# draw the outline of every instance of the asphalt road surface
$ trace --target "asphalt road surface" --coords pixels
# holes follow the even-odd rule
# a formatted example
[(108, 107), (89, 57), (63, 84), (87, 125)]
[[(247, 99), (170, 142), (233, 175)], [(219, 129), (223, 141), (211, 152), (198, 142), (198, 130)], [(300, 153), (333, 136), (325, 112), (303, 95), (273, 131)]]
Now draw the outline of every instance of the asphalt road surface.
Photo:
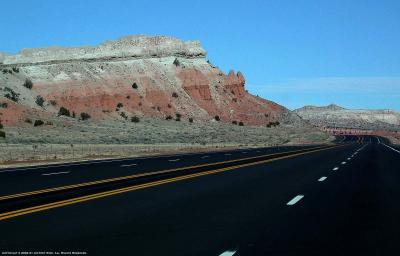
[(87, 162), (39, 167), (0, 170), (0, 250), (4, 256), (26, 252), (38, 255), (61, 255), (65, 253), (84, 253), (88, 255), (304, 255), (398, 255), (400, 250), (400, 151), (382, 138), (367, 136), (339, 136), (335, 145), (246, 149), (228, 151)]

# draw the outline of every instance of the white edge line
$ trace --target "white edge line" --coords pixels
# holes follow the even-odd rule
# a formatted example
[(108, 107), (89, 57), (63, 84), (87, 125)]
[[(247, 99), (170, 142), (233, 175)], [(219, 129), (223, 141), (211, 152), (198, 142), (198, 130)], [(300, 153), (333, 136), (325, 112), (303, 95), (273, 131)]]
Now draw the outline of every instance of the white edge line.
[(398, 153), (400, 153), (400, 151), (395, 149), (396, 148), (394, 148), (383, 143), (380, 144), (385, 145), (383, 146), (387, 147)]

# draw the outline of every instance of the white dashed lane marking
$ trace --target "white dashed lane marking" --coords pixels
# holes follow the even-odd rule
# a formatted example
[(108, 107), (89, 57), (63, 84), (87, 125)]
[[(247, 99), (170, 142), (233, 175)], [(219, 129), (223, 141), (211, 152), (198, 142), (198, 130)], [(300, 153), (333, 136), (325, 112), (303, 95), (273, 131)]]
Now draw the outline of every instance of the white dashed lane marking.
[(324, 176), (320, 178), (317, 180), (321, 182), (323, 181), (327, 179), (328, 178)]
[(122, 165), (119, 167), (126, 167), (135, 166), (138, 164), (134, 163), (132, 164), (128, 164)]
[(334, 167), (333, 170), (335, 171), (339, 169), (339, 167)]
[(340, 164), (345, 165), (347, 163), (344, 161)]
[(167, 161), (173, 162), (176, 162), (180, 160), (181, 159), (171, 159)]
[(286, 204), (289, 206), (291, 206), (295, 204), (301, 200), (304, 196), (305, 195), (298, 195), (296, 196)]
[(231, 256), (235, 255), (236, 251), (226, 251), (221, 254), (218, 256)]
[(50, 173), (46, 173), (40, 174), (44, 176), (56, 175), (63, 174), (67, 174), (71, 172), (69, 171), (65, 172), (58, 172)]

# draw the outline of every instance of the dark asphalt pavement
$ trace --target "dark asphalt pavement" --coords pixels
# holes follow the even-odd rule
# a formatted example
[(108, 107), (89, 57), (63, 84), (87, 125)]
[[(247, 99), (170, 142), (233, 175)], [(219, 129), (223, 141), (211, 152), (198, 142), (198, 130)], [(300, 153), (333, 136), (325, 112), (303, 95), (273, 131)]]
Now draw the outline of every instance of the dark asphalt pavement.
[[(299, 151), (305, 154), (290, 157), (286, 154), (276, 154), (287, 158), (273, 160), (271, 156), (264, 162), (142, 189), (0, 220), (0, 251), (65, 252), (78, 251), (93, 255), (398, 255), (400, 237), (400, 208), (398, 202), (400, 195), (400, 153), (392, 146), (378, 142), (378, 138), (349, 136), (337, 139), (340, 146), (311, 151)], [(0, 173), (1, 195), (5, 195), (70, 184), (138, 173), (210, 163), (296, 150), (311, 150), (311, 147), (284, 147), (268, 149), (248, 149), (235, 151), (162, 157), (147, 159), (128, 159), (123, 161), (25, 170), (10, 170)], [(42, 175), (42, 173), (70, 172), (65, 174)], [(120, 167), (129, 164), (138, 164), (130, 167)], [(171, 177), (157, 177), (163, 179)]]

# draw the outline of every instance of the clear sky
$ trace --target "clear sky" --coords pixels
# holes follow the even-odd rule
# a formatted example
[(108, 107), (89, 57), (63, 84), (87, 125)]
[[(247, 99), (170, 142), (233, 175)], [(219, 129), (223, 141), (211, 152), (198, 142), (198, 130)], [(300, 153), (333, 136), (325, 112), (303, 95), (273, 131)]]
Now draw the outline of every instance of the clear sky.
[(115, 0), (111, 1), (93, 0), (19, 0), (17, 1), (2, 1), (0, 15), (0, 51), (15, 53), (23, 48), (42, 47), (54, 45), (68, 46), (95, 45), (105, 40), (131, 34), (170, 35), (186, 40), (197, 39), (208, 52), (208, 59), (225, 71), (231, 69), (243, 71), (247, 81), (246, 85), (250, 92), (275, 101), (292, 109), (308, 104), (322, 105), (334, 103), (351, 108), (390, 108), (400, 110), (400, 0), (394, 0), (308, 0), (221, 1), (213, 0), (191, 1), (157, 1), (141, 0), (133, 1)]

